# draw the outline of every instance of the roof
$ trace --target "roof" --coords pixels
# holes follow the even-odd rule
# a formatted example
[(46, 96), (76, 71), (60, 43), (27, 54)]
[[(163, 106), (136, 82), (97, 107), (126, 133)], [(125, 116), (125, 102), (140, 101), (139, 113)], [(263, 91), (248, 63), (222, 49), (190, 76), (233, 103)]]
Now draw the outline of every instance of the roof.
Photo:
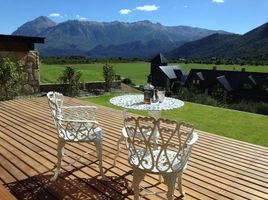
[(184, 75), (183, 69), (178, 66), (159, 66), (159, 67), (165, 74), (169, 79), (176, 79), (177, 77), (176, 72), (175, 74), (175, 70), (183, 71), (182, 72)]
[(10, 35), (6, 35), (0, 34), (0, 42), (17, 42), (34, 43), (44, 43), (45, 38), (43, 37), (38, 37), (22, 36)]
[(199, 79), (203, 81), (203, 87), (208, 87), (218, 81), (227, 89), (238, 90), (243, 88), (244, 83), (249, 82), (255, 85), (261, 85), (266, 81), (268, 77), (268, 73), (252, 72), (233, 71), (221, 70), (196, 69), (191, 69), (186, 81), (187, 83), (187, 80), (191, 81), (191, 77), (198, 76)]
[(156, 60), (160, 60), (161, 63), (166, 63), (164, 64), (168, 63), (168, 59), (161, 53), (158, 54), (151, 59), (151, 63), (152, 62)]
[(224, 88), (228, 91), (232, 91), (232, 88), (225, 76), (224, 75), (222, 76), (217, 77), (217, 79)]
[(258, 85), (256, 81), (252, 75), (249, 75), (248, 77), (252, 82), (254, 85)]
[(204, 78), (202, 72), (197, 72), (196, 75), (201, 79), (199, 80), (204, 80)]

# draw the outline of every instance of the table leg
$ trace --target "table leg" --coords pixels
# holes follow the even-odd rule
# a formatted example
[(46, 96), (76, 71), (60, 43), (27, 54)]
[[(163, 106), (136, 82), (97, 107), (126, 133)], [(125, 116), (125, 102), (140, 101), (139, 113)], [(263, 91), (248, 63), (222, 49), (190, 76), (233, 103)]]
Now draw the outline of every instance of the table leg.
[[(120, 151), (120, 145), (124, 139), (123, 133), (121, 133), (121, 135), (118, 140), (117, 143), (117, 151), (115, 156), (113, 165), (115, 166), (116, 164), (116, 159), (118, 158)], [(127, 117), (127, 109), (124, 109), (123, 112), (123, 119), (124, 121)], [(126, 124), (122, 125), (125, 126), (125, 125)]]
[(120, 145), (121, 143), (124, 139), (124, 137), (122, 133), (121, 135), (117, 142), (117, 150), (116, 154), (114, 158), (114, 162), (113, 165), (116, 166), (116, 159), (118, 158), (120, 151)]
[(161, 117), (161, 111), (159, 110), (149, 110), (148, 112), (149, 116), (153, 117), (156, 121), (157, 120)]

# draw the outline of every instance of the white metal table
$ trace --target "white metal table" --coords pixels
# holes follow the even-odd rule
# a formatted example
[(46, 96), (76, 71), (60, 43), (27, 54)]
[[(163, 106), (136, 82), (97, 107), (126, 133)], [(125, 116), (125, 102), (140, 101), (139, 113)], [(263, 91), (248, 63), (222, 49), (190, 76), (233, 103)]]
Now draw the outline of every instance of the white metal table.
[[(184, 102), (178, 99), (167, 97), (162, 101), (164, 102), (159, 102), (148, 104), (144, 104), (144, 95), (122, 95), (124, 96), (119, 96), (111, 98), (110, 101), (111, 104), (118, 106), (124, 109), (123, 114), (124, 119), (126, 118), (126, 114), (128, 109), (133, 110), (139, 110), (148, 111), (149, 115), (157, 120), (161, 117), (161, 111), (164, 110), (170, 110), (179, 108), (183, 106), (184, 106)], [(117, 147), (117, 152), (114, 161), (115, 165), (115, 161), (119, 154), (120, 148), (120, 144), (124, 139), (124, 137), (122, 133), (119, 139), (118, 138)]]
[(165, 97), (164, 101), (160, 103), (160, 102), (153, 103), (149, 104), (144, 104), (144, 96), (142, 95), (122, 95), (124, 96), (120, 96), (114, 97), (110, 99), (110, 103), (117, 106), (124, 108), (124, 111), (127, 111), (128, 109), (135, 110), (141, 110), (148, 111), (150, 116), (154, 117), (156, 119), (160, 118), (160, 114), (161, 110), (169, 110), (179, 108), (183, 106), (184, 106), (184, 102), (178, 99), (167, 97)]

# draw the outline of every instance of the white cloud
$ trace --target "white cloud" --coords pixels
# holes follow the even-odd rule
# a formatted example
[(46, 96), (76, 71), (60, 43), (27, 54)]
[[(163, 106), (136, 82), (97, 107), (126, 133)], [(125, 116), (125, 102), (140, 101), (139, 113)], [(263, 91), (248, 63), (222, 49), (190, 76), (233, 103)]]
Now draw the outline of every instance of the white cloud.
[(52, 17), (58, 17), (63, 18), (63, 16), (59, 13), (50, 13), (49, 16)]
[(224, 3), (224, 0), (212, 0), (212, 2), (217, 3)]
[(159, 9), (161, 7), (154, 5), (146, 5), (142, 6), (139, 6), (131, 10), (129, 9), (122, 9), (118, 12), (121, 13), (119, 14), (126, 15), (133, 11), (155, 11)]
[(188, 5), (184, 5), (185, 10), (187, 7), (188, 9)]
[(155, 11), (159, 9), (159, 6), (153, 5), (145, 5), (143, 6), (139, 6), (134, 9), (134, 10), (145, 11)]
[(79, 20), (84, 21), (88, 19), (84, 17), (80, 17)]
[(121, 14), (122, 14), (126, 15), (130, 13), (132, 11), (129, 9), (122, 9), (118, 12)]
[(82, 15), (76, 14), (75, 16), (78, 20), (83, 21), (87, 20), (87, 18), (85, 17), (80, 16)]

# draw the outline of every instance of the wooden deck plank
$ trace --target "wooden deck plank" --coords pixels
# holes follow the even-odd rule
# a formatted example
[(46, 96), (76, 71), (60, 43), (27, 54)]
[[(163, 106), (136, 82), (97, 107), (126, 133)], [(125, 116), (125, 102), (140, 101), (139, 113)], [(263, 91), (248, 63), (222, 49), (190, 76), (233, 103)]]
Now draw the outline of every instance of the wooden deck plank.
[[(57, 151), (53, 150), (54, 151), (50, 154), (53, 155), (51, 154), (55, 155), (55, 152)], [(98, 171), (97, 169), (97, 173), (94, 174), (98, 175), (99, 175)], [(54, 159), (56, 162), (56, 157)], [(91, 173), (90, 175), (92, 176), (93, 174)], [(30, 154), (28, 151), (27, 154)], [(71, 160), (72, 163), (74, 160)], [(45, 163), (43, 160), (42, 163)], [(43, 171), (39, 172), (42, 173), (43, 173)], [(95, 159), (96, 160), (97, 160), (96, 156)], [(62, 165), (66, 164), (66, 163), (62, 163), (64, 164)], [(30, 153), (32, 154), (35, 152)], [(39, 159), (39, 156), (35, 156), (38, 157)], [(52, 165), (54, 164), (52, 163), (51, 163)], [(30, 139), (32, 138), (27, 138)], [(68, 164), (69, 164), (71, 163), (67, 163)], [(23, 131), (22, 129), (21, 131)], [(66, 158), (65, 161), (66, 162)], [(24, 141), (23, 142), (24, 144)], [(95, 151), (94, 152), (95, 154)], [(63, 168), (64, 170), (64, 167)]]
[(0, 185), (0, 188), (1, 200), (15, 200), (16, 198), (2, 185)]
[[(35, 98), (30, 99), (0, 102), (0, 179), (2, 184), (10, 189), (12, 193), (19, 198), (33, 197), (41, 199), (47, 195), (53, 198), (75, 199), (79, 197), (86, 199), (130, 199), (134, 197), (126, 187), (132, 183), (132, 176), (131, 169), (127, 161), (126, 151), (124, 142), (121, 146), (122, 150), (117, 161), (117, 167), (111, 167), (116, 150), (116, 143), (121, 133), (122, 124), (122, 112), (114, 109), (98, 106), (98, 119), (103, 129), (104, 169), (109, 181), (105, 182), (100, 179), (95, 150), (93, 145), (66, 144), (66, 152), (72, 155), (76, 155), (86, 151), (91, 152), (81, 159), (89, 164), (78, 162), (73, 166), (68, 166), (75, 160), (71, 157), (64, 158), (61, 176), (56, 184), (52, 184), (49, 179), (52, 175), (54, 164), (57, 159), (56, 154), (57, 140), (56, 131), (50, 115), (46, 98)], [(198, 131), (200, 138), (192, 153), (188, 167), (183, 176), (183, 187), (187, 195), (182, 199), (268, 199), (268, 148), (262, 147), (207, 133), (202, 131)], [(154, 192), (163, 192), (167, 189), (164, 184), (158, 184), (158, 176), (148, 175), (140, 185)], [(66, 98), (66, 103), (74, 105), (88, 105), (88, 103), (76, 99)], [(166, 197), (164, 193), (157, 196), (145, 196), (144, 199), (161, 199)], [(179, 192), (175, 191), (175, 196), (179, 197)], [(23, 191), (14, 190), (16, 186)], [(34, 187), (36, 192), (31, 192)]]

